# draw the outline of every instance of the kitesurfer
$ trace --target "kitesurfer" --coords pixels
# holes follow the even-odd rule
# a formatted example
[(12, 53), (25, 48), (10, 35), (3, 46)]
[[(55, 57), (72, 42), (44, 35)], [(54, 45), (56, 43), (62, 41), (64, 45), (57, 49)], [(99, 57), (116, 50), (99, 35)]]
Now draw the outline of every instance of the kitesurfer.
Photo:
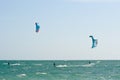
[(55, 61), (53, 64), (54, 67), (56, 67)]
[(90, 64), (91, 64), (90, 60), (89, 63)]

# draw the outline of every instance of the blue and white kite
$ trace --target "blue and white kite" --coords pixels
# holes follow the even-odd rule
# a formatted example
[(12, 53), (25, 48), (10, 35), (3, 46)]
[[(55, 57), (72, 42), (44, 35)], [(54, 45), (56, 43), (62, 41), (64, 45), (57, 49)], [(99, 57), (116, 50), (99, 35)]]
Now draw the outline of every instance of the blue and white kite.
[(95, 38), (91, 35), (89, 36), (92, 40), (92, 48), (96, 47), (98, 43), (98, 40), (97, 39), (93, 39)]
[(36, 27), (36, 31), (38, 34), (40, 27), (37, 22), (35, 23)]

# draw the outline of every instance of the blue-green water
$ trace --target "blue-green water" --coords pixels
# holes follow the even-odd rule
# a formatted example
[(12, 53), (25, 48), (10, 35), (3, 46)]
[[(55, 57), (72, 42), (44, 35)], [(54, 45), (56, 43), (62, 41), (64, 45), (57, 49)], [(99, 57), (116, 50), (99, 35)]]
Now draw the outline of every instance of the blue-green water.
[[(76, 60), (67, 61), (48, 61), (49, 60), (45, 61), (9, 61), (1, 60), (0, 63), (0, 80), (120, 80), (120, 60), (93, 60), (89, 65), (89, 61), (85, 60), (80, 60), (74, 61)], [(55, 66), (52, 64), (55, 62)], [(10, 63), (8, 66), (8, 62)]]

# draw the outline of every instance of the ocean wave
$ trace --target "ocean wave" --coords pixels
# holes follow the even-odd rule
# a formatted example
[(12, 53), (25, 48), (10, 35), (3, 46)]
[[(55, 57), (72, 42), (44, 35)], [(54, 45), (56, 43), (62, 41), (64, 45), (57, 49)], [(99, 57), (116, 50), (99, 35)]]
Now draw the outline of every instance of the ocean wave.
[(45, 75), (48, 73), (42, 72), (36, 72), (36, 75), (42, 75), (40, 74)]
[(7, 80), (3, 78), (2, 80)]
[(70, 65), (67, 67), (80, 67), (82, 65)]
[(100, 77), (101, 80), (106, 80), (105, 77)]
[(42, 66), (42, 64), (33, 64), (36, 66)]
[(81, 65), (67, 65), (63, 64), (65, 65), (56, 65), (56, 67), (81, 67)]
[(96, 62), (97, 64), (101, 62), (102, 61), (98, 61)]
[(3, 65), (8, 65), (8, 63), (3, 63)]
[(31, 67), (31, 66), (26, 66), (21, 69), (27, 70), (32, 68)]
[(18, 63), (15, 63), (13, 64), (9, 64), (13, 66), (18, 66), (22, 64)]
[(55, 67), (69, 67), (66, 65), (58, 65)]
[(25, 74), (20, 74), (16, 76), (20, 77), (25, 77), (27, 75)]
[(22, 65), (19, 63), (3, 63), (3, 65), (7, 65), (16, 66)]
[(80, 65), (83, 67), (91, 67), (95, 65), (95, 63), (89, 63), (91, 64)]

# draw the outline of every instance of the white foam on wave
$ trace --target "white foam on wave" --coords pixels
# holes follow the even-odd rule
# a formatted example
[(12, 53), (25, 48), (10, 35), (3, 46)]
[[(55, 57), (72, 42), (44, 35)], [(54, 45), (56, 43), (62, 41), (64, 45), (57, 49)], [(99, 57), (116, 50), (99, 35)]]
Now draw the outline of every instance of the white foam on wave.
[(55, 67), (69, 67), (66, 65), (58, 65)]
[(48, 73), (42, 72), (36, 72), (36, 75), (42, 75), (40, 74), (45, 75)]
[(80, 67), (82, 65), (70, 65), (67, 67)]
[(95, 63), (89, 63), (91, 64), (80, 65), (83, 67), (91, 67), (95, 65)]
[(106, 80), (105, 77), (100, 77), (101, 80)]
[(9, 65), (15, 66), (19, 66), (21, 64), (19, 63), (13, 63), (15, 64), (11, 64)]
[(16, 76), (20, 77), (24, 77), (28, 75), (25, 74), (20, 74)]
[[(18, 66), (22, 64), (19, 63), (11, 63), (13, 64), (10, 63), (9, 65), (14, 66)], [(9, 64), (7, 63), (3, 63), (3, 65), (7, 65)]]
[(8, 63), (3, 63), (3, 65), (8, 65)]
[(97, 64), (101, 62), (102, 61), (98, 61), (96, 62)]

